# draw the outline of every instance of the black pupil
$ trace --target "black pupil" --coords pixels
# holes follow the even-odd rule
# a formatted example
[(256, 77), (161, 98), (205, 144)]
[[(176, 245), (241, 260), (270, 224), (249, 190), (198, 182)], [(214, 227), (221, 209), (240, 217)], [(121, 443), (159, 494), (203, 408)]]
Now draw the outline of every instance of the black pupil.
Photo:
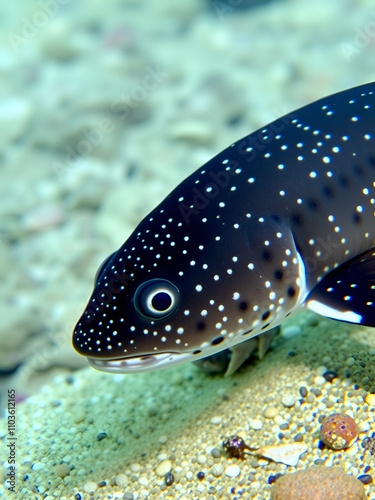
[(172, 304), (172, 300), (169, 294), (165, 292), (158, 292), (152, 299), (152, 305), (155, 310), (160, 311), (164, 311), (168, 309), (171, 305)]

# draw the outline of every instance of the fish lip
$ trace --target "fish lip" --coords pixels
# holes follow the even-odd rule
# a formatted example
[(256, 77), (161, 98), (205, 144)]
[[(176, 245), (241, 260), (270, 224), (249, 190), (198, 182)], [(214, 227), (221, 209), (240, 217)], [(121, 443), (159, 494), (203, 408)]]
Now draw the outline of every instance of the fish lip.
[(142, 356), (121, 358), (101, 359), (91, 357), (87, 357), (88, 364), (93, 368), (100, 371), (115, 373), (136, 373), (149, 371), (168, 366), (171, 359), (175, 359), (180, 356), (184, 357), (184, 355), (167, 351), (166, 353), (154, 354), (147, 354)]

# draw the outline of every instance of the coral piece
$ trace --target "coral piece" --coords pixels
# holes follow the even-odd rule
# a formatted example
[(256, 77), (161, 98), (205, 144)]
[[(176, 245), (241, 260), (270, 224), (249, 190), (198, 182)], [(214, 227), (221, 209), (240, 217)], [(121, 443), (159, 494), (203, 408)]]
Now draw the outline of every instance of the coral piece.
[(291, 466), (296, 466), (298, 462), (301, 455), (307, 451), (307, 445), (303, 443), (294, 443), (286, 444), (270, 446), (265, 446), (261, 448), (256, 450), (256, 453), (264, 457), (283, 464)]

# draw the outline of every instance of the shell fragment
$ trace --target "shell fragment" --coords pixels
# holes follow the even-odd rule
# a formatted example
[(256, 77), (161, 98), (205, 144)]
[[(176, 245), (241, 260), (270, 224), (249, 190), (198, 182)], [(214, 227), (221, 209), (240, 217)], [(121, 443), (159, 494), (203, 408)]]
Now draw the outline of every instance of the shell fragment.
[(289, 466), (296, 466), (298, 462), (301, 455), (307, 451), (307, 445), (303, 443), (292, 443), (288, 444), (269, 446), (265, 446), (256, 450), (256, 453), (264, 457), (272, 460), (276, 462), (282, 463)]

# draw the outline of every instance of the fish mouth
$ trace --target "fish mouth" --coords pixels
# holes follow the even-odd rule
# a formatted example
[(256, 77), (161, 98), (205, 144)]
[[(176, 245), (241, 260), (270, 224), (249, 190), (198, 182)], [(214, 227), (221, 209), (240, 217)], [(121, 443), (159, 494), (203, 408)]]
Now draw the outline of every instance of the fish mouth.
[(150, 371), (185, 362), (190, 360), (192, 354), (186, 353), (180, 353), (166, 352), (168, 353), (152, 354), (126, 358), (100, 359), (87, 357), (88, 364), (93, 368), (100, 371), (115, 373), (137, 373)]

